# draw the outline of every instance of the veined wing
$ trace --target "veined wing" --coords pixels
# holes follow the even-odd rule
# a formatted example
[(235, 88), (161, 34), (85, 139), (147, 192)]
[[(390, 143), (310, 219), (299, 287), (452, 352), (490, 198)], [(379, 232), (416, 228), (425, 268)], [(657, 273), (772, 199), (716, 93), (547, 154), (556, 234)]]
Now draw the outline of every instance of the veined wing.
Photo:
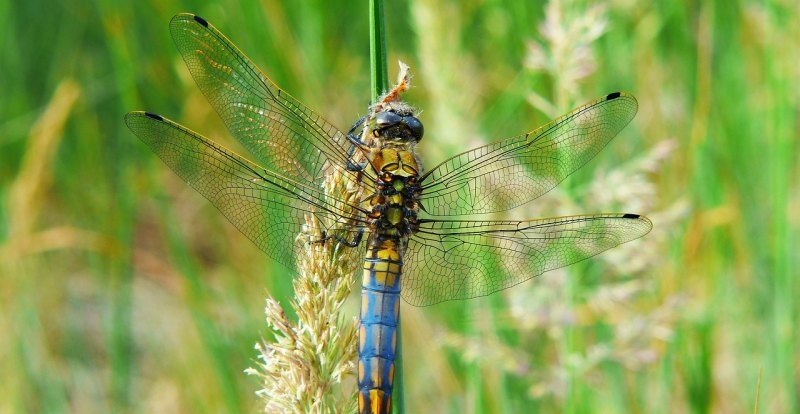
[(161, 116), (144, 112), (130, 112), (124, 117), (128, 128), (146, 144), (177, 174), (221, 211), (228, 220), (267, 254), (290, 268), (295, 269), (294, 251), (290, 248), (301, 231), (307, 217), (315, 217), (326, 228), (327, 234), (337, 236), (347, 240), (353, 240), (360, 225), (363, 212), (357, 207), (325, 195), (322, 189), (310, 183), (298, 182), (257, 166), (197, 134)]
[(410, 238), (407, 247), (401, 294), (408, 303), (418, 306), (425, 306), (444, 301), (484, 296), (515, 285), (548, 271), (577, 262), (644, 235), (650, 231), (652, 224), (647, 218), (633, 214), (601, 214), (518, 221), (455, 221), (421, 220), (419, 231)]
[(473, 149), (449, 159), (431, 170), (421, 178), (422, 191), (421, 202), (426, 212), (434, 216), (479, 214), (507, 210), (528, 202), (547, 192), (595, 156), (634, 116), (637, 110), (637, 102), (633, 96), (619, 92), (613, 93), (581, 107), (527, 134)]
[(224, 35), (202, 18), (191, 14), (178, 14), (170, 21), (170, 29), (175, 43), (196, 83), (223, 120), (234, 137), (266, 167), (299, 182), (321, 182), (330, 168), (341, 170), (346, 174), (353, 174), (344, 168), (350, 159), (348, 155), (349, 143), (343, 133), (278, 87), (265, 75)]

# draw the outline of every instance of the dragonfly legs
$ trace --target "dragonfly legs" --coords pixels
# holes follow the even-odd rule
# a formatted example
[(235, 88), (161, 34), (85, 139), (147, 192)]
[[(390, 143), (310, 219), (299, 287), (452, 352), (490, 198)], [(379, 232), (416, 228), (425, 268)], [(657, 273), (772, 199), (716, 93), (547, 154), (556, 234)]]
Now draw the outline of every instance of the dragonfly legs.
[(322, 231), (322, 237), (316, 240), (312, 240), (311, 243), (324, 243), (329, 240), (334, 239), (339, 243), (344, 245), (348, 247), (357, 247), (363, 239), (364, 229), (359, 229), (355, 236), (351, 241), (347, 239), (338, 234), (329, 234), (325, 231)]
[[(354, 122), (354, 123), (350, 129), (347, 133), (347, 136), (350, 141), (356, 141), (361, 142), (357, 135), (355, 133), (358, 128), (362, 126), (367, 119), (367, 116), (363, 116)], [(350, 149), (353, 150), (355, 149)]]
[(367, 162), (355, 163), (351, 161), (353, 156), (354, 156), (357, 148), (365, 148), (366, 144), (362, 141), (356, 133), (359, 127), (363, 125), (367, 118), (367, 116), (363, 116), (356, 121), (346, 135), (351, 144), (347, 154), (348, 156), (348, 161), (346, 166), (347, 170), (355, 172), (363, 171), (366, 168)]

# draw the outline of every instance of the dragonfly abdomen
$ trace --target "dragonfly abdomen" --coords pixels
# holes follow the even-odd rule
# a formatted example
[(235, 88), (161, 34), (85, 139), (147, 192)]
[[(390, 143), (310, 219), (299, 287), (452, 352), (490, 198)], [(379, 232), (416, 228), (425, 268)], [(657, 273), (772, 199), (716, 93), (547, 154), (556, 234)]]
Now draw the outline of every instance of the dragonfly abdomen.
[(376, 235), (368, 247), (363, 267), (362, 292), (362, 303), (360, 317), (358, 360), (359, 413), (367, 414), (390, 413), (394, 374), (400, 299), (400, 278), (402, 270), (401, 237)]

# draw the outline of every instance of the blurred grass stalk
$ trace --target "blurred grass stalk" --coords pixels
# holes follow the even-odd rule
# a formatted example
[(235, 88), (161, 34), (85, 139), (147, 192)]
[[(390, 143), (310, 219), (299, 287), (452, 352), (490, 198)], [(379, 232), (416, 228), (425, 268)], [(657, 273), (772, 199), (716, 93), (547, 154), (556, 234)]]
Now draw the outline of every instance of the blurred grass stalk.
[[(20, 412), (22, 406), (19, 402), (20, 396), (32, 395), (29, 378), (34, 377), (43, 364), (32, 363), (30, 356), (42, 348), (42, 336), (37, 324), (33, 322), (37, 313), (35, 303), (20, 293), (34, 291), (37, 287), (33, 278), (27, 277), (31, 269), (38, 269), (37, 262), (31, 258), (44, 251), (70, 247), (81, 246), (80, 240), (87, 234), (69, 225), (40, 231), (41, 220), (46, 214), (44, 201), (56, 178), (48, 166), (52, 165), (64, 136), (65, 125), (83, 92), (79, 84), (72, 78), (66, 78), (61, 80), (41, 113), (29, 129), (18, 172), (7, 188), (2, 188), (0, 193), (7, 198), (7, 223), (0, 223), (0, 227), (7, 225), (7, 234), (0, 235), (0, 323), (2, 337), (0, 343), (0, 368), (4, 372), (3, 387), (7, 394), (0, 404), (0, 412)], [(46, 387), (36, 395), (42, 407), (46, 407), (59, 396)], [(41, 381), (42, 385), (56, 382), (48, 377), (49, 382)]]
[[(544, 112), (550, 108), (555, 108), (557, 113), (548, 115), (552, 118), (564, 113), (586, 98), (580, 94), (580, 81), (595, 72), (596, 66), (593, 44), (605, 31), (607, 24), (606, 12), (607, 7), (602, 1), (592, 5), (580, 4), (571, 0), (550, 0), (545, 7), (545, 19), (540, 28), (542, 42), (532, 42), (528, 52), (528, 68), (534, 71), (538, 70), (550, 76), (553, 83), (553, 102), (549, 102), (531, 90), (530, 96), (538, 99), (530, 99), (532, 104), (547, 102), (536, 108)], [(585, 352), (586, 342), (583, 330), (569, 323), (565, 328), (560, 350), (562, 357), (561, 362), (565, 365), (566, 383), (565, 412), (582, 412), (591, 411), (586, 394), (583, 390), (586, 386), (581, 376), (584, 368), (575, 361)], [(566, 298), (571, 308), (579, 306), (583, 295), (580, 277), (568, 277), (564, 286)], [(563, 190), (568, 190), (572, 180), (568, 178), (561, 185)], [(570, 274), (576, 269), (569, 269)]]

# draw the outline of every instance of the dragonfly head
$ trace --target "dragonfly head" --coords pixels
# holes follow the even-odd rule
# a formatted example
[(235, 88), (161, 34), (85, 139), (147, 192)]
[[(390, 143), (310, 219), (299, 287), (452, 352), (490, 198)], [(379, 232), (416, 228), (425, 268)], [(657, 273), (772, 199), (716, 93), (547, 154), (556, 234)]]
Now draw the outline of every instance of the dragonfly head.
[(407, 105), (400, 103), (392, 103), (383, 110), (374, 115), (369, 122), (369, 129), (374, 137), (386, 140), (407, 143), (416, 143), (420, 141), (424, 133), (424, 128), (420, 120), (414, 116), (413, 110)]

